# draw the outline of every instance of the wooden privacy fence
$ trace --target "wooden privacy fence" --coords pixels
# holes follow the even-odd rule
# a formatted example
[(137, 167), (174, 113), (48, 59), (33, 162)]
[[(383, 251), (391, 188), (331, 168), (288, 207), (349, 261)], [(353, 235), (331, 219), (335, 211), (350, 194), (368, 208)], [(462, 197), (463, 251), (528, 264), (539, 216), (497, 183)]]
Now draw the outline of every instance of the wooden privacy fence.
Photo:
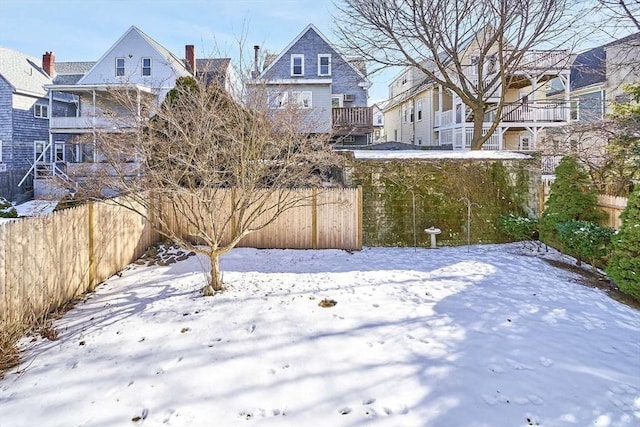
[(26, 218), (0, 225), (0, 323), (17, 324), (28, 324), (65, 303), (93, 288), (99, 283), (112, 275), (137, 258), (150, 246), (158, 240), (158, 234), (136, 213), (124, 207), (111, 203), (94, 203), (56, 212), (47, 216)]
[(598, 195), (598, 208), (603, 211), (606, 212), (607, 216), (603, 221), (603, 225), (604, 225), (618, 229), (622, 226), (622, 222), (620, 218), (620, 215), (627, 205), (628, 199), (623, 197), (618, 197), (607, 195)]
[[(265, 226), (241, 239), (237, 246), (259, 248), (319, 249), (330, 248), (334, 249), (357, 250), (362, 249), (362, 188), (325, 189), (303, 189), (287, 190), (282, 193), (258, 198), (247, 209), (245, 217), (256, 211), (256, 217), (253, 221), (253, 226)], [(209, 195), (196, 198), (183, 197), (164, 202), (161, 215), (165, 228), (170, 229), (183, 238), (198, 242), (197, 231), (204, 226), (209, 234), (220, 236), (222, 242), (228, 242), (231, 237), (233, 229), (241, 219), (234, 215), (231, 206), (239, 200), (234, 189), (220, 189)], [(285, 209), (274, 218), (274, 212), (279, 209)], [(220, 222), (220, 218), (228, 220)]]
[[(628, 199), (624, 197), (620, 197), (600, 194), (598, 197), (597, 207), (599, 209), (607, 214), (604, 220), (601, 221), (601, 225), (612, 227), (616, 229), (620, 229), (622, 222), (619, 216), (626, 207)], [(552, 180), (545, 180), (540, 187), (540, 214), (544, 210), (545, 204), (549, 196), (551, 189)]]
[[(142, 216), (126, 207), (127, 199), (121, 199), (84, 205), (40, 217), (26, 218), (0, 225), (0, 325), (29, 324), (54, 309), (88, 291), (141, 256), (146, 249), (159, 241), (160, 236)], [(362, 249), (362, 189), (346, 189), (296, 190), (296, 204), (263, 229), (247, 236), (240, 242), (239, 246), (262, 248), (317, 248)], [(188, 219), (175, 216), (170, 225), (190, 234)], [(147, 215), (145, 208), (137, 204), (136, 209)], [(163, 205), (163, 210), (170, 207)]]

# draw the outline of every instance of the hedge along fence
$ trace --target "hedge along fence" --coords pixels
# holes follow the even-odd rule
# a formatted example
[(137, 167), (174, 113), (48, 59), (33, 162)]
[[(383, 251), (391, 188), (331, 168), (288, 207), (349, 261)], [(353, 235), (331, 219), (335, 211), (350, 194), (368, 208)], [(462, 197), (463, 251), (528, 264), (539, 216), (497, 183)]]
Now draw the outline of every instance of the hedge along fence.
[(56, 212), (46, 216), (21, 219), (0, 225), (0, 323), (28, 325), (67, 302), (90, 290), (134, 260), (158, 240), (158, 234), (136, 213), (125, 207), (110, 203), (92, 203)]
[[(622, 197), (599, 194), (598, 197), (597, 207), (601, 210), (606, 213), (606, 217), (601, 221), (600, 225), (620, 229), (622, 222), (620, 218), (620, 215), (626, 207), (628, 198)], [(545, 204), (550, 194), (553, 180), (543, 180), (540, 189), (540, 212), (544, 211)]]
[[(362, 188), (327, 189), (299, 189), (287, 190), (286, 198), (296, 201), (294, 206), (284, 211), (270, 224), (246, 236), (239, 242), (238, 247), (297, 249), (334, 249), (357, 250), (362, 249)], [(209, 200), (205, 203), (194, 198), (192, 202), (185, 198), (181, 206), (165, 201), (163, 207), (163, 218), (167, 228), (174, 230), (182, 237), (198, 243), (197, 232), (189, 218), (197, 218), (197, 223), (209, 223), (208, 233), (221, 235), (223, 243), (229, 241), (232, 233), (233, 221), (221, 225), (222, 229), (216, 232), (213, 228), (213, 218), (230, 218), (235, 193), (233, 189), (220, 189), (211, 195)], [(266, 211), (255, 220), (254, 224), (258, 226), (266, 224), (272, 216), (273, 209)], [(275, 206), (279, 202), (275, 194), (266, 200), (266, 206)]]
[(349, 185), (360, 185), (363, 189), (363, 220), (364, 244), (370, 246), (413, 246), (415, 237), (417, 246), (429, 246), (429, 237), (423, 229), (433, 226), (443, 230), (437, 240), (446, 245), (458, 245), (467, 243), (467, 207), (471, 203), (471, 243), (494, 243), (511, 240), (500, 230), (500, 217), (509, 213), (528, 216), (537, 216), (538, 210), (540, 171), (540, 159), (534, 156), (522, 156), (522, 158), (496, 160), (492, 159), (437, 158), (431, 159), (348, 159), (344, 180)]

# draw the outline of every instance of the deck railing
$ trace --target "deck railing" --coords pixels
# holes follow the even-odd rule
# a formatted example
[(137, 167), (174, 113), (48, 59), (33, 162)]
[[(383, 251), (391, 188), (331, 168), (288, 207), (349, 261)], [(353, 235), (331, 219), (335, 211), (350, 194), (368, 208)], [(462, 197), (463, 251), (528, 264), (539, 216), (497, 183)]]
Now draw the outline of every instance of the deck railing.
[(342, 108), (332, 108), (332, 122), (334, 127), (351, 126), (373, 126), (372, 109), (371, 107), (346, 107)]
[(505, 103), (503, 107), (503, 116), (502, 121), (507, 122), (561, 122), (568, 121), (570, 106), (570, 102), (554, 101), (539, 101), (524, 103), (520, 102), (512, 103)]

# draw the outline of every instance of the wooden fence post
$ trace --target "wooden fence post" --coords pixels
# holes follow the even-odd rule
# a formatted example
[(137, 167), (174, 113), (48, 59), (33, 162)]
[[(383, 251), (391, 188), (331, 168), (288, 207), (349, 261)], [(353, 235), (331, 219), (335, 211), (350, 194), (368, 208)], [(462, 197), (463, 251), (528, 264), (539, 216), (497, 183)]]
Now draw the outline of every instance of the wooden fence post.
[(363, 193), (362, 186), (359, 185), (357, 188), (357, 216), (358, 214), (357, 221), (357, 250), (362, 250), (363, 244)]
[(94, 228), (94, 202), (90, 202), (88, 205), (88, 225), (89, 263), (89, 272), (88, 270), (89, 283), (88, 290), (93, 291), (96, 285), (95, 280), (96, 280), (95, 251)]
[(317, 188), (313, 188), (312, 191), (312, 234), (311, 238), (312, 242), (312, 249), (318, 249), (318, 219), (317, 196)]

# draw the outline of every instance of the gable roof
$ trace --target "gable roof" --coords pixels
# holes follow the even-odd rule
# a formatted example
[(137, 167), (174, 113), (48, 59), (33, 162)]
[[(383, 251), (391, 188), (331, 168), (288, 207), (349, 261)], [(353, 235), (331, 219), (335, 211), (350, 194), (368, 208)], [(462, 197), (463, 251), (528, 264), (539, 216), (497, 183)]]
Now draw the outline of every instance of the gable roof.
[(43, 86), (51, 83), (51, 79), (44, 71), (41, 67), (41, 60), (18, 51), (3, 47), (0, 47), (0, 76), (4, 78), (12, 87), (14, 91), (36, 96), (42, 96), (46, 95), (46, 91)]
[(141, 37), (154, 49), (163, 57), (167, 60), (167, 64), (176, 71), (178, 76), (182, 76), (191, 75), (182, 60), (180, 59), (163, 46), (134, 25), (132, 25), (102, 56), (84, 75), (77, 83), (80, 84), (84, 83), (84, 78), (89, 75), (96, 67), (101, 62), (111, 54), (111, 53), (130, 33), (135, 32)]
[(260, 79), (299, 41), (308, 31), (313, 31), (330, 47), (338, 54), (339, 54), (348, 65), (364, 80), (368, 80), (366, 76), (361, 71), (354, 63), (357, 60), (347, 58), (335, 48), (333, 44), (312, 24), (310, 24), (282, 50), (280, 54), (265, 67), (257, 78)]
[(231, 62), (231, 58), (196, 58), (196, 73), (204, 77), (205, 82), (209, 83), (214, 80), (221, 84), (225, 84), (227, 77), (227, 71)]

